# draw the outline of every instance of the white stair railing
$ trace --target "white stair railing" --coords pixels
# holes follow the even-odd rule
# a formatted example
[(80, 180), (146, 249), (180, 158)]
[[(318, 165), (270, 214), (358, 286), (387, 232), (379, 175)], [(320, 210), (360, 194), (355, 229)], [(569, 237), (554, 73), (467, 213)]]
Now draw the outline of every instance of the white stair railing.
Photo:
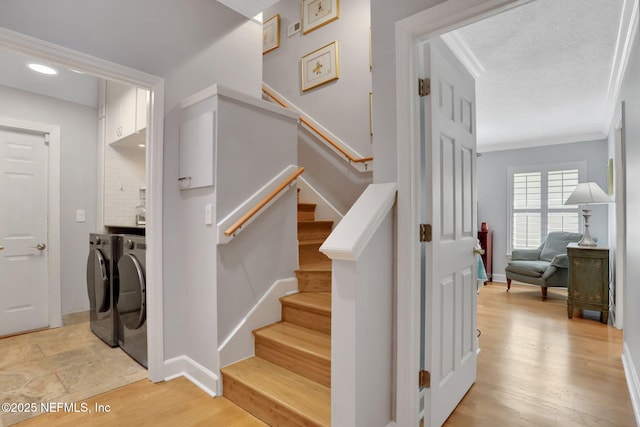
[(396, 183), (370, 184), (319, 249), (332, 260), (332, 307), (331, 386), (332, 426), (353, 426), (388, 425), (392, 420), (391, 408), (394, 396), (393, 365), (393, 353), (394, 321), (393, 312), (394, 290), (394, 264), (388, 261), (394, 258), (394, 210), (397, 188)]

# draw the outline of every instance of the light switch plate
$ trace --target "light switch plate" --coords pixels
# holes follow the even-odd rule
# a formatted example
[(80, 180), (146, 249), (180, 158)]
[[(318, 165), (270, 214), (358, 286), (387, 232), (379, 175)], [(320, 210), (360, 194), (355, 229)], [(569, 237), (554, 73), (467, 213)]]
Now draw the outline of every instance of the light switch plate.
[(76, 212), (76, 222), (80, 222), (78, 223), (84, 222), (86, 221), (86, 217), (85, 210), (83, 209), (77, 209)]
[(212, 215), (212, 206), (211, 204), (207, 204), (206, 206), (205, 204), (205, 225), (211, 225), (213, 224)]

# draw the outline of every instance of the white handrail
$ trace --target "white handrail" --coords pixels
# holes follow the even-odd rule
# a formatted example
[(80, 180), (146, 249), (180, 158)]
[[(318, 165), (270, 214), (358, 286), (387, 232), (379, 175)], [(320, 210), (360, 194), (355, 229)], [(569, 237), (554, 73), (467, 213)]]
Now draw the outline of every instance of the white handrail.
[(341, 260), (356, 261), (382, 221), (394, 204), (398, 185), (394, 183), (386, 183), (382, 184), (370, 184), (325, 241), (319, 250), (333, 260)]

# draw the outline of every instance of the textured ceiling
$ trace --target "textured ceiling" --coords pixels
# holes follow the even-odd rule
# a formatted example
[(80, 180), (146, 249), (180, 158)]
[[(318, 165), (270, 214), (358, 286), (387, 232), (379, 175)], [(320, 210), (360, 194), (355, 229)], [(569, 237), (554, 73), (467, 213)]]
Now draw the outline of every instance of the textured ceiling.
[(477, 97), (477, 128), (478, 150), (482, 151), (604, 138), (609, 128), (612, 117), (607, 108), (613, 67), (623, 6), (623, 0), (538, 0), (455, 31), (448, 37), (460, 46), (468, 48), (467, 57), (475, 58)]

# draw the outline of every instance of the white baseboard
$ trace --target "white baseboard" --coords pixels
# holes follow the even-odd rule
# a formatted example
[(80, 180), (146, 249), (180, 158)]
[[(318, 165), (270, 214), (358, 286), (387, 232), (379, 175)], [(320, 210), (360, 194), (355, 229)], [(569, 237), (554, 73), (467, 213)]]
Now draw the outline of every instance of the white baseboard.
[(626, 343), (623, 343), (623, 349), (622, 360), (631, 401), (637, 426), (640, 426), (640, 382), (636, 368), (634, 365), (629, 349)]
[(222, 367), (254, 355), (254, 339), (252, 331), (263, 326), (280, 321), (281, 319), (281, 307), (279, 298), (289, 293), (297, 291), (297, 278), (289, 278), (276, 281), (232, 332), (218, 348), (219, 366)]
[(340, 211), (336, 208), (323, 196), (301, 176), (299, 178), (298, 187), (300, 190), (300, 203), (309, 203), (316, 204), (316, 209), (315, 216), (317, 220), (329, 220), (334, 222), (334, 228), (344, 216)]
[(182, 376), (186, 378), (212, 397), (216, 397), (218, 394), (220, 379), (218, 375), (198, 363), (187, 356), (183, 355), (164, 361), (165, 382)]
[(506, 275), (502, 274), (494, 274), (496, 273), (492, 274), (492, 282), (498, 282), (505, 283), (507, 282)]

